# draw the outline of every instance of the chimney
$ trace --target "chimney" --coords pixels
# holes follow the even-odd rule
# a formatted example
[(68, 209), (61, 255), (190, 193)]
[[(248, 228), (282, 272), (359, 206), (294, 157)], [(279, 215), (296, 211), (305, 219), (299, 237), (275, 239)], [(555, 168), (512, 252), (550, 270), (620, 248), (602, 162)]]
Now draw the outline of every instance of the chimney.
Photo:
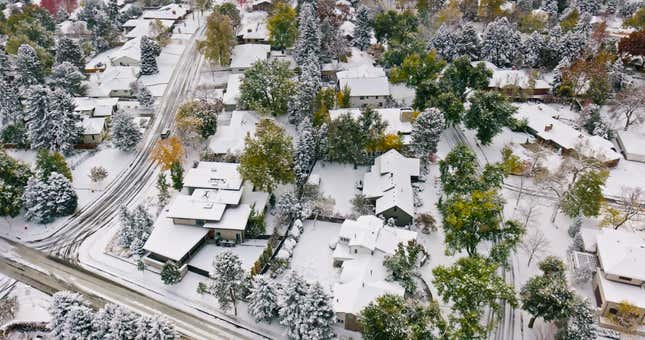
[(553, 128), (553, 124), (548, 124), (546, 125), (545, 126), (544, 131), (547, 132), (552, 130)]

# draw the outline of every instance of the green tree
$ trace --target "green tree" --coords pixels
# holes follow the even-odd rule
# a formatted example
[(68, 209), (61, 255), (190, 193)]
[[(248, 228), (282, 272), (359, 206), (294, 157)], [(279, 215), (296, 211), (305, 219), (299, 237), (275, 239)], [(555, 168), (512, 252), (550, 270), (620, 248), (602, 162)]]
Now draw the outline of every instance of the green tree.
[(645, 7), (640, 7), (631, 17), (624, 21), (623, 25), (627, 27), (632, 27), (636, 30), (641, 30), (645, 29)]
[(168, 202), (170, 198), (170, 194), (168, 189), (168, 185), (165, 174), (164, 172), (160, 172), (157, 179), (156, 187), (158, 191), (158, 202), (160, 207), (161, 207), (165, 206)]
[(328, 130), (327, 147), (327, 156), (329, 160), (340, 162), (349, 162), (355, 164), (361, 163), (366, 159), (368, 151), (373, 151), (377, 149), (384, 137), (384, 134), (387, 124), (382, 121), (379, 114), (374, 110), (370, 108), (365, 108), (359, 118), (355, 119), (348, 114), (342, 115), (330, 122)]
[(476, 339), (485, 337), (492, 327), (491, 321), (495, 318), (489, 318), (489, 323), (482, 325), (480, 321), (484, 320), (485, 306), (488, 306), (493, 313), (499, 316), (502, 311), (504, 301), (515, 307), (517, 303), (514, 288), (505, 283), (503, 278), (496, 275), (497, 266), (484, 258), (478, 257), (468, 257), (460, 259), (451, 267), (439, 266), (433, 269), (434, 278), (433, 283), (442, 299), (446, 303), (451, 302), (453, 312), (450, 318), (450, 338), (461, 339)]
[(58, 152), (51, 152), (46, 149), (40, 149), (37, 154), (36, 161), (36, 167), (41, 173), (43, 179), (47, 179), (52, 172), (57, 172), (63, 175), (72, 182), (72, 174), (69, 168), (63, 155)]
[(236, 39), (233, 27), (230, 18), (218, 12), (213, 12), (207, 19), (206, 39), (198, 41), (197, 46), (198, 48), (208, 60), (217, 65), (227, 65), (230, 63), (233, 46), (235, 45)]
[(400, 67), (394, 67), (390, 72), (390, 80), (394, 83), (403, 83), (415, 89), (416, 93), (414, 103), (414, 107), (419, 110), (427, 108), (427, 99), (437, 95), (439, 91), (436, 80), (441, 71), (445, 67), (446, 63), (437, 56), (436, 51), (432, 51), (422, 55), (416, 54), (412, 54), (405, 58)]
[(560, 21), (560, 26), (562, 29), (562, 31), (567, 32), (571, 30), (575, 27), (578, 22), (579, 18), (579, 13), (577, 9), (576, 9), (571, 12), (564, 18)]
[(183, 173), (184, 171), (182, 166), (180, 162), (176, 161), (171, 164), (170, 171), (171, 179), (173, 183), (173, 188), (178, 191), (180, 191), (183, 187)]
[(477, 130), (476, 136), (482, 144), (487, 145), (491, 142), (493, 137), (501, 131), (503, 126), (508, 125), (511, 121), (512, 115), (516, 112), (517, 108), (507, 102), (506, 97), (497, 92), (491, 92), (477, 91), (470, 100), (470, 107), (465, 116), (465, 123), (466, 127)]
[(506, 173), (503, 164), (487, 164), (479, 176), (477, 159), (474, 153), (464, 144), (458, 144), (448, 153), (444, 159), (439, 161), (440, 176), (443, 192), (448, 195), (457, 194), (468, 194), (474, 190), (485, 191), (494, 188), (501, 188)]
[(439, 108), (439, 110), (443, 113), (446, 126), (454, 126), (458, 124), (462, 121), (462, 117), (464, 112), (464, 105), (462, 100), (456, 95), (452, 92), (444, 92), (435, 97), (434, 97), (432, 101), (435, 107)]
[(564, 195), (561, 203), (563, 212), (567, 215), (571, 217), (582, 215), (589, 217), (594, 217), (599, 215), (604, 198), (602, 190), (608, 175), (607, 170), (591, 170), (580, 175), (568, 191)]
[(234, 3), (227, 2), (220, 5), (216, 5), (213, 10), (218, 12), (223, 15), (227, 16), (231, 21), (233, 27), (237, 27), (240, 25), (241, 21), (240, 11), (239, 10)]
[(561, 260), (553, 256), (549, 256), (538, 265), (544, 274), (533, 277), (521, 288), (520, 295), (523, 309), (530, 313), (532, 316), (527, 327), (532, 328), (536, 319), (541, 316), (545, 321), (565, 319), (571, 315), (574, 301), (575, 293), (568, 288), (565, 277), (565, 267)]
[(287, 62), (274, 60), (270, 61), (260, 61), (255, 63), (252, 67), (245, 71), (240, 90), (241, 91), (240, 102), (247, 107), (264, 114), (271, 114), (275, 116), (286, 113), (289, 99), (295, 92), (295, 84), (291, 79), (294, 75), (288, 66)]
[(239, 171), (243, 178), (249, 180), (260, 190), (272, 192), (278, 184), (282, 184), (293, 183), (295, 180), (293, 156), (294, 152), (291, 138), (285, 133), (284, 129), (268, 119), (262, 119), (257, 125), (255, 137), (247, 136), (245, 140), (245, 148), (240, 158), (240, 162)]
[(362, 328), (362, 335), (365, 340), (426, 340), (441, 339), (445, 331), (446, 324), (441, 315), (437, 302), (432, 302), (427, 306), (418, 303), (416, 300), (406, 301), (400, 296), (386, 294), (379, 297), (362, 310), (359, 318)]
[(483, 62), (479, 63), (475, 66), (472, 65), (469, 58), (465, 57), (461, 57), (454, 60), (445, 70), (442, 75), (440, 82), (440, 87), (445, 90), (452, 92), (462, 101), (466, 100), (467, 90), (480, 90), (485, 89), (489, 86), (489, 81), (492, 76), (492, 71), (487, 68)]
[(189, 101), (180, 106), (175, 115), (175, 120), (179, 132), (183, 141), (196, 140), (203, 140), (216, 133), (217, 128), (217, 115), (224, 110), (224, 105), (221, 99), (217, 99), (212, 101), (202, 99)]
[(29, 178), (33, 175), (27, 165), (10, 157), (4, 150), (0, 150), (0, 216), (17, 216), (20, 212), (23, 201), (22, 199), (25, 187)]
[(268, 19), (269, 40), (272, 47), (277, 49), (284, 50), (293, 46), (298, 34), (298, 27), (296, 18), (297, 16), (296, 10), (287, 3), (281, 1), (276, 3), (271, 15)]
[(413, 295), (416, 290), (416, 284), (413, 278), (416, 269), (420, 264), (422, 255), (427, 255), (425, 248), (415, 240), (411, 240), (407, 244), (399, 243), (395, 252), (394, 255), (386, 257), (383, 263), (384, 266), (394, 280), (400, 282), (405, 289), (406, 294)]
[(171, 261), (167, 261), (163, 266), (160, 275), (162, 282), (167, 285), (173, 285), (177, 283), (181, 280), (182, 276), (177, 265)]
[(417, 32), (418, 20), (412, 11), (407, 10), (399, 14), (399, 13), (393, 10), (379, 13), (374, 17), (372, 24), (376, 38), (380, 43), (393, 42), (402, 42), (407, 39), (407, 35)]

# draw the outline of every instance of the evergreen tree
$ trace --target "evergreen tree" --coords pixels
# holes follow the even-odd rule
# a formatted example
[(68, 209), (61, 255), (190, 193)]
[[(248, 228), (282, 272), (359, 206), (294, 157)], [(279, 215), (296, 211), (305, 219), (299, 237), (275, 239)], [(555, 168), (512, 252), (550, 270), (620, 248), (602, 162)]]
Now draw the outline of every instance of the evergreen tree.
[(81, 96), (85, 94), (85, 89), (82, 83), (86, 78), (83, 73), (80, 72), (78, 68), (69, 62), (65, 61), (53, 67), (50, 77), (50, 85), (55, 88), (59, 88), (64, 90), (72, 96)]
[(61, 37), (56, 47), (55, 64), (61, 64), (65, 62), (68, 62), (74, 65), (79, 69), (83, 68), (85, 65), (84, 59), (84, 55), (79, 44), (73, 40), (66, 37)]
[(331, 59), (339, 61), (343, 57), (349, 55), (349, 45), (347, 40), (343, 37), (339, 27), (336, 25), (330, 22), (329, 18), (325, 18), (321, 24), (321, 49), (323, 54), (331, 58)]
[(463, 26), (460, 29), (455, 35), (454, 39), (455, 47), (457, 55), (461, 56), (465, 56), (473, 60), (478, 60), (481, 53), (481, 39), (479, 35), (472, 24), (468, 23)]
[(524, 63), (528, 66), (532, 68), (536, 68), (544, 65), (542, 61), (542, 54), (545, 47), (546, 43), (544, 39), (541, 34), (535, 31), (524, 41)]
[(157, 180), (156, 187), (158, 191), (158, 203), (160, 207), (164, 207), (168, 202), (170, 198), (170, 194), (168, 188), (169, 187), (167, 182), (166, 179), (165, 173), (161, 172), (160, 172)]
[(454, 35), (450, 30), (446, 24), (441, 25), (429, 43), (429, 49), (434, 49), (441, 58), (447, 61), (451, 61), (458, 56), (458, 53)]
[[(50, 92), (50, 111), (47, 117), (47, 125), (49, 129), (50, 138), (48, 148), (53, 151), (58, 151), (64, 154), (68, 154), (72, 151), (75, 144), (77, 143), (82, 132), (81, 127), (77, 125), (77, 117), (74, 111), (76, 106), (71, 96), (64, 90), (59, 87)], [(34, 146), (32, 141), (32, 148)]]
[(162, 282), (167, 285), (172, 285), (178, 283), (181, 279), (182, 276), (177, 265), (174, 262), (170, 261), (163, 265), (160, 275)]
[(280, 291), (278, 303), (279, 309), (280, 324), (287, 328), (287, 335), (289, 339), (306, 339), (307, 337), (302, 331), (302, 326), (306, 317), (304, 307), (304, 303), (309, 286), (300, 275), (292, 271), (287, 275)]
[(24, 190), (32, 174), (30, 168), (25, 164), (12, 158), (3, 151), (0, 151), (0, 216), (18, 216), (22, 207)]
[(114, 115), (112, 125), (112, 141), (114, 146), (120, 150), (128, 152), (134, 150), (136, 146), (142, 138), (142, 134), (137, 125), (136, 125), (132, 116), (124, 112), (119, 112)]
[(249, 302), (248, 310), (250, 315), (258, 322), (270, 322), (278, 316), (278, 296), (276, 287), (274, 282), (262, 275), (256, 275), (253, 280), (250, 294), (248, 298)]
[(299, 77), (299, 86), (296, 88), (295, 93), (288, 105), (288, 112), (290, 116), (290, 121), (295, 124), (298, 124), (306, 118), (313, 118), (314, 107), (316, 96), (321, 88), (320, 71), (320, 66), (317, 55), (311, 54), (305, 57), (301, 66), (301, 73)]
[(559, 40), (557, 45), (558, 49), (558, 56), (562, 59), (566, 58), (569, 60), (576, 60), (580, 54), (584, 51), (587, 45), (588, 40), (588, 36), (582, 32), (574, 31), (569, 31)]
[(147, 87), (144, 86), (139, 88), (137, 96), (137, 99), (140, 105), (141, 105), (145, 108), (151, 108), (154, 103), (154, 99), (151, 94)]
[(106, 339), (134, 339), (137, 334), (137, 323), (139, 319), (139, 315), (122, 306), (114, 306), (112, 317), (109, 321), (109, 331), (105, 338)]
[(571, 310), (571, 314), (567, 320), (565, 326), (559, 329), (558, 333), (556, 334), (556, 338), (560, 340), (593, 340), (597, 339), (596, 329), (594, 325), (594, 312), (588, 300), (575, 296)]
[(137, 335), (135, 340), (171, 340), (178, 339), (179, 337), (174, 327), (174, 325), (158, 315), (156, 315), (151, 317), (147, 316), (140, 317), (137, 323)]
[(355, 16), (355, 25), (353, 35), (353, 45), (362, 51), (364, 51), (369, 47), (371, 43), (371, 25), (369, 17), (369, 11), (367, 7), (360, 5), (357, 10)]
[(516, 60), (521, 50), (522, 44), (521, 38), (519, 33), (511, 24), (506, 17), (500, 17), (488, 25), (483, 39), (482, 48), (482, 56), (487, 60), (498, 66), (507, 66), (513, 64)]
[(180, 191), (183, 187), (183, 173), (184, 171), (182, 166), (180, 162), (173, 162), (170, 169), (170, 174), (173, 185), (173, 188), (178, 191)]
[(576, 0), (576, 6), (580, 12), (581, 13), (587, 13), (590, 15), (596, 15), (600, 9), (601, 5), (601, 2), (597, 0)]
[(218, 301), (220, 308), (227, 311), (233, 305), (236, 316), (237, 314), (237, 308), (236, 303), (239, 298), (237, 295), (240, 291), (242, 287), (242, 281), (244, 277), (244, 272), (241, 266), (241, 262), (238, 256), (229, 251), (225, 251), (217, 255), (213, 263), (213, 271), (211, 274), (212, 280), (205, 291), (215, 296)]
[(411, 142), (412, 150), (416, 153), (417, 157), (425, 158), (437, 152), (437, 146), (439, 138), (445, 127), (443, 114), (438, 110), (433, 107), (422, 112), (415, 120), (412, 125)]
[(335, 338), (335, 334), (333, 330), (333, 326), (335, 322), (335, 314), (331, 302), (331, 298), (324, 290), (320, 284), (317, 282), (308, 287), (302, 308), (304, 318), (301, 331), (306, 339), (330, 340)]
[(108, 0), (107, 3), (105, 10), (107, 16), (114, 25), (120, 25), (119, 19), (120, 19), (119, 7), (117, 1), (118, 0)]
[(491, 92), (477, 91), (470, 100), (470, 108), (466, 112), (465, 117), (465, 123), (466, 127), (477, 130), (476, 136), (482, 144), (487, 145), (491, 142), (493, 137), (501, 131), (503, 126), (508, 125), (513, 115), (517, 108), (507, 102), (505, 96), (497, 92)]
[(31, 177), (28, 182), (23, 195), (24, 206), (26, 210), (25, 217), (28, 220), (33, 220), (39, 223), (48, 223), (52, 221), (54, 217), (67, 215), (72, 213), (76, 210), (77, 204), (77, 196), (75, 191), (66, 177), (56, 172), (52, 172), (46, 182), (42, 179), (35, 176)]
[(88, 306), (73, 306), (66, 312), (65, 321), (63, 325), (63, 334), (61, 334), (61, 338), (72, 340), (84, 340), (88, 338), (92, 332), (92, 328), (94, 313)]
[(142, 36), (140, 47), (141, 53), (141, 75), (150, 75), (155, 74), (159, 72), (156, 59), (161, 53), (161, 49), (158, 43), (152, 39), (146, 36)]
[(318, 57), (320, 54), (321, 35), (320, 26), (316, 12), (312, 4), (306, 3), (300, 7), (300, 12), (298, 20), (299, 24), (298, 33), (298, 37), (294, 48), (295, 60), (298, 65), (303, 65), (308, 62), (307, 58)]
[(60, 291), (53, 294), (51, 303), (48, 309), (51, 318), (49, 326), (52, 335), (56, 337), (63, 337), (66, 333), (66, 326), (69, 314), (74, 307), (89, 307), (88, 303), (85, 300), (80, 294), (67, 291)]
[(59, 7), (56, 13), (55, 18), (57, 23), (61, 23), (69, 19), (69, 14), (65, 8), (65, 6), (59, 6)]
[(296, 183), (297, 187), (301, 187), (304, 183), (316, 161), (323, 156), (326, 141), (325, 140), (328, 126), (324, 125), (319, 128), (314, 127), (309, 119), (306, 119), (303, 123), (299, 139), (294, 157), (294, 170), (296, 177)]
[(18, 91), (14, 83), (8, 79), (4, 79), (0, 78), (0, 93), (4, 94), (0, 98), (0, 122), (4, 122), (6, 124), (10, 122), (14, 124), (22, 123), (24, 115), (20, 101)]
[(26, 44), (22, 44), (18, 49), (15, 63), (16, 77), (17, 85), (23, 88), (27, 88), (33, 85), (41, 84), (44, 77), (40, 59), (38, 57), (34, 48)]
[(122, 227), (119, 232), (119, 245), (124, 248), (128, 249), (135, 254), (140, 254), (144, 245), (152, 230), (153, 221), (144, 206), (140, 204), (130, 213), (125, 206), (120, 207), (119, 218), (121, 226)]

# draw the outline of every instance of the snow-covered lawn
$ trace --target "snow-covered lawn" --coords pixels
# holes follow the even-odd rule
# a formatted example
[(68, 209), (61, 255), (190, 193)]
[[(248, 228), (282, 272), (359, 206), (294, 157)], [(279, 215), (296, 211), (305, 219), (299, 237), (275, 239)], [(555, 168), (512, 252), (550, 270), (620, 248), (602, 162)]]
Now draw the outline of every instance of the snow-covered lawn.
[(320, 186), (321, 191), (324, 195), (329, 196), (335, 200), (334, 212), (340, 215), (347, 216), (352, 213), (351, 199), (359, 192), (356, 188), (356, 183), (363, 178), (363, 175), (369, 170), (367, 166), (360, 166), (355, 169), (351, 164), (335, 163), (320, 161), (315, 166), (312, 173), (320, 176), (321, 181)]
[(330, 291), (334, 283), (338, 280), (340, 272), (339, 268), (334, 268), (333, 263), (332, 251), (329, 247), (337, 238), (341, 225), (342, 224), (322, 221), (308, 220), (304, 222), (304, 232), (301, 236), (294, 250), (290, 265), (290, 268), (303, 275), (306, 280), (310, 282), (318, 281), (322, 286)]
[(51, 300), (50, 296), (22, 283), (17, 283), (8, 295), (10, 297), (16, 297), (18, 306), (16, 316), (10, 321), (33, 322), (45, 322), (50, 320), (50, 316), (47, 310), (50, 304)]

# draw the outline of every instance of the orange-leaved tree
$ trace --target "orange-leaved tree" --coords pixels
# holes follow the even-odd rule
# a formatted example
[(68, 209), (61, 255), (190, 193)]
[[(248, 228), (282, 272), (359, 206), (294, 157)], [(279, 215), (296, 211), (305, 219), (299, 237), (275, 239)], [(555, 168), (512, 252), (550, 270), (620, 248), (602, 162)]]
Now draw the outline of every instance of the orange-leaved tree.
[(153, 150), (151, 155), (151, 159), (157, 162), (161, 166), (163, 171), (169, 170), (174, 162), (179, 162), (183, 156), (184, 158), (185, 152), (181, 141), (177, 136), (173, 136), (166, 139), (162, 139), (157, 142)]

